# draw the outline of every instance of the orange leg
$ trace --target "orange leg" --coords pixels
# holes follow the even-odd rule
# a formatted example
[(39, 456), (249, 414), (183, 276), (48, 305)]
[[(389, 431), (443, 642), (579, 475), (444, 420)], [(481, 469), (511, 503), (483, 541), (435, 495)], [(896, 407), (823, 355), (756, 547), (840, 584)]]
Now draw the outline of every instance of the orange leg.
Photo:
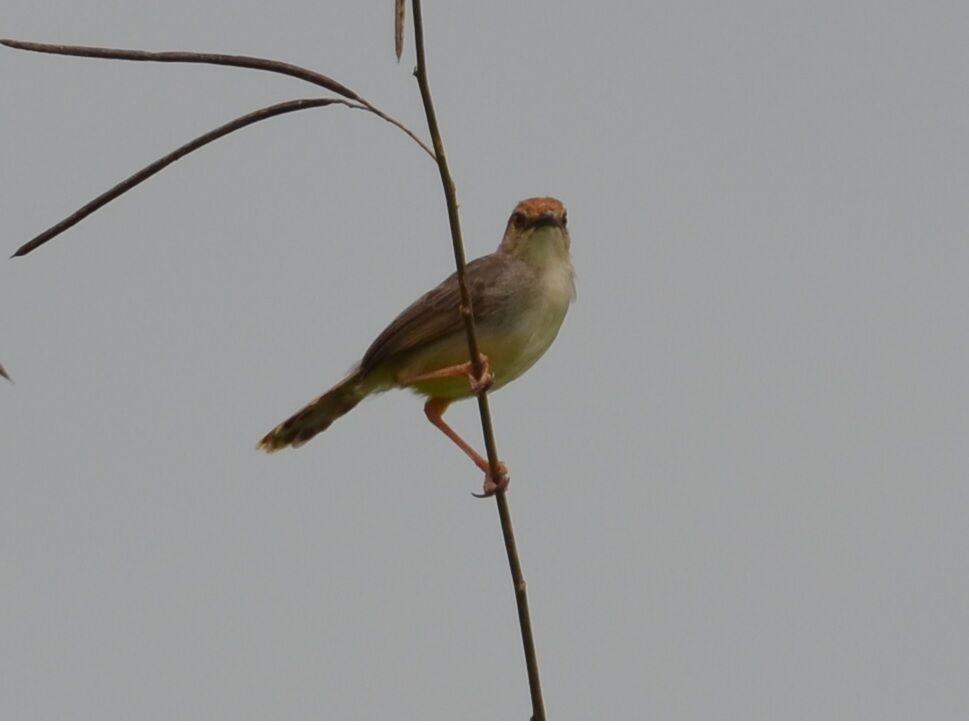
[(484, 497), (491, 496), (500, 491), (504, 491), (509, 484), (508, 468), (503, 462), (499, 462), (499, 474), (500, 478), (498, 482), (492, 481), (489, 461), (482, 456), (443, 420), (443, 415), (451, 402), (447, 400), (431, 398), (426, 404), (424, 410), (429, 421), (457, 445), (486, 475), (484, 486)]
[(480, 353), (479, 358), (482, 368), (481, 378), (475, 378), (472, 365), (470, 361), (409, 377), (398, 377), (398, 383), (404, 386), (410, 385), (416, 382), (454, 377), (467, 377), (473, 394), (477, 395), (481, 392), (490, 388), (494, 382), (489, 359), (486, 355)]

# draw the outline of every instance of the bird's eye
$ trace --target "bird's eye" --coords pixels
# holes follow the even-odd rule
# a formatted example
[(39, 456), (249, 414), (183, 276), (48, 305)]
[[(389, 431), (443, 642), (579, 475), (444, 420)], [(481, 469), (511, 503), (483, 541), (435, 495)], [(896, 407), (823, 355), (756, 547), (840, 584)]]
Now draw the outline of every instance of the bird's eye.
[(523, 213), (519, 212), (514, 212), (511, 218), (511, 222), (514, 227), (520, 229), (525, 225), (525, 217)]
[(562, 217), (562, 225), (565, 226), (567, 225), (567, 212), (563, 212)]

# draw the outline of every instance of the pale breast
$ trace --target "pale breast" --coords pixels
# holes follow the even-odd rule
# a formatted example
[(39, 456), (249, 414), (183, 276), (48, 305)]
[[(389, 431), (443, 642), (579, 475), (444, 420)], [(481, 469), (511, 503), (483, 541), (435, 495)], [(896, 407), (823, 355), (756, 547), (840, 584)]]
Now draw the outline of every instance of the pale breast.
[(507, 327), (499, 334), (486, 334), (487, 340), (482, 340), (482, 349), (493, 348), (490, 356), (494, 362), (495, 388), (499, 387), (519, 377), (538, 361), (556, 338), (575, 293), (572, 265), (566, 261), (547, 270), (540, 277), (534, 293), (514, 318), (507, 321)]

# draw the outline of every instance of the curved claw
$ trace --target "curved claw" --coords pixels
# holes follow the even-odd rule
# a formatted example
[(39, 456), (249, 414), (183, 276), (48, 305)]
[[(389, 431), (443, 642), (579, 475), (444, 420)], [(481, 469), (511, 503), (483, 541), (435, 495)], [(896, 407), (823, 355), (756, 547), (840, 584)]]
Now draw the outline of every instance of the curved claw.
[(483, 391), (487, 391), (493, 386), (494, 380), (493, 374), (491, 370), (489, 358), (482, 353), (479, 357), (482, 368), (482, 373), (480, 378), (475, 378), (473, 372), (470, 368), (467, 376), (472, 393), (476, 396)]
[(500, 479), (497, 483), (493, 481), (489, 473), (486, 477), (483, 486), (483, 494), (471, 493), (476, 498), (486, 498), (493, 497), (496, 493), (506, 491), (510, 482), (510, 478), (507, 467), (503, 462), (499, 462)]

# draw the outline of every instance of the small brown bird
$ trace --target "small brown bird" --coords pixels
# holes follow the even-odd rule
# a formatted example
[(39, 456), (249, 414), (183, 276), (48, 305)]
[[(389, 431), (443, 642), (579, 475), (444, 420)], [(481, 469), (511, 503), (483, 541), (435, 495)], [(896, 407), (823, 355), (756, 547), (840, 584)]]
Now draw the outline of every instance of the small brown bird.
[(371, 394), (394, 388), (408, 388), (428, 398), (425, 408), (426, 417), (465, 452), (486, 475), (484, 493), (491, 496), (508, 485), (507, 467), (501, 463), (501, 481), (491, 481), (488, 461), (442, 420), (449, 403), (476, 395), (481, 389), (498, 388), (524, 374), (545, 352), (556, 337), (575, 293), (566, 210), (560, 201), (547, 197), (526, 199), (515, 207), (497, 251), (468, 263), (467, 270), (483, 369), (481, 378), (475, 378), (469, 358), (463, 320), (459, 310), (460, 294), (456, 273), (406, 308), (373, 342), (360, 361), (342, 381), (267, 434), (257, 446), (268, 452), (304, 444)]

